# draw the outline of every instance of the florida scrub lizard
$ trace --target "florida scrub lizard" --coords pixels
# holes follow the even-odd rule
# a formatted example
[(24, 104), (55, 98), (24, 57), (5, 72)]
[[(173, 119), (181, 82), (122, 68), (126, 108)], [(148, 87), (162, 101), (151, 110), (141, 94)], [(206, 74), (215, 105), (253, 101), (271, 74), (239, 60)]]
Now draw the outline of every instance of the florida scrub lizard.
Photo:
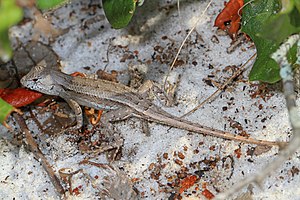
[(99, 79), (95, 80), (81, 77), (73, 77), (62, 72), (57, 69), (47, 67), (45, 61), (42, 61), (20, 80), (25, 87), (50, 95), (59, 96), (65, 100), (75, 112), (77, 123), (73, 128), (80, 128), (83, 122), (82, 111), (80, 105), (91, 107), (96, 109), (107, 110), (107, 121), (111, 122), (123, 120), (129, 117), (136, 117), (177, 128), (205, 135), (209, 135), (215, 137), (259, 145), (276, 146), (280, 146), (285, 142), (276, 142), (253, 139), (244, 137), (223, 131), (200, 125), (180, 118), (172, 115), (161, 109), (135, 90), (122, 84)]

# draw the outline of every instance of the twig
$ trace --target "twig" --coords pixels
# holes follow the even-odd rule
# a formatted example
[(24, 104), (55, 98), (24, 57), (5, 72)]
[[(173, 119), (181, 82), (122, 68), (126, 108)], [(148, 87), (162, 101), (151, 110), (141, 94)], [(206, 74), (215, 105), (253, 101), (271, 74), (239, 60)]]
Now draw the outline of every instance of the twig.
[(228, 199), (232, 195), (247, 185), (251, 183), (255, 183), (260, 186), (266, 177), (273, 172), (279, 167), (290, 157), (296, 152), (300, 145), (300, 117), (299, 117), (296, 105), (296, 96), (294, 91), (293, 78), (293, 74), (291, 66), (286, 57), (286, 55), (291, 47), (298, 41), (297, 57), (298, 55), (298, 63), (300, 60), (300, 34), (290, 36), (286, 42), (281, 45), (277, 51), (273, 53), (272, 57), (279, 65), (281, 69), (280, 73), (282, 80), (284, 93), (289, 114), (289, 118), (293, 131), (293, 136), (288, 146), (281, 151), (279, 153), (278, 157), (271, 163), (265, 167), (258, 173), (249, 177), (232, 187), (227, 191), (219, 195), (214, 199), (218, 200), (223, 199)]
[(106, 56), (106, 61), (104, 62), (107, 62), (105, 66), (104, 67), (103, 71), (106, 71), (107, 67), (108, 66), (110, 61), (109, 58), (109, 53), (111, 46), (112, 39), (109, 39), (109, 43), (107, 47)]
[(166, 77), (164, 81), (164, 84), (163, 87), (165, 91), (166, 89), (167, 80), (174, 66), (181, 51), (184, 45), (188, 38), (194, 30), (196, 27), (196, 26), (203, 17), (203, 16), (208, 9), (210, 5), (212, 2), (212, 0), (210, 0), (206, 7), (199, 18), (198, 19), (186, 36), (182, 42), (172, 63), (167, 73)]
[(85, 159), (80, 162), (78, 163), (81, 164), (88, 164), (101, 168), (105, 168), (106, 169), (108, 165), (109, 164), (98, 163)]
[(177, 10), (180, 23), (181, 26), (181, 30), (183, 30), (183, 22), (181, 13), (180, 8), (181, 8), (180, 5), (180, 0), (177, 0)]
[(198, 105), (190, 111), (181, 116), (181, 118), (185, 117), (191, 114), (203, 106), (204, 104), (209, 102), (213, 100), (213, 98), (222, 92), (227, 86), (230, 83), (238, 76), (242, 73), (245, 67), (256, 55), (256, 53), (255, 53), (248, 59), (246, 63), (241, 66), (228, 80), (212, 94)]
[(65, 191), (61, 184), (59, 179), (55, 174), (49, 163), (39, 148), (37, 143), (36, 143), (29, 130), (23, 118), (23, 117), (16, 113), (13, 114), (13, 115), (20, 127), (23, 132), (24, 132), (26, 141), (25, 141), (29, 148), (29, 149), (34, 155), (41, 163), (43, 167), (47, 173), (51, 181), (55, 188), (57, 193), (60, 195), (64, 195), (65, 193)]
[(31, 108), (29, 111), (29, 112), (32, 119), (40, 130), (42, 132), (46, 131), (44, 130), (42, 125), (41, 124), (35, 116)]

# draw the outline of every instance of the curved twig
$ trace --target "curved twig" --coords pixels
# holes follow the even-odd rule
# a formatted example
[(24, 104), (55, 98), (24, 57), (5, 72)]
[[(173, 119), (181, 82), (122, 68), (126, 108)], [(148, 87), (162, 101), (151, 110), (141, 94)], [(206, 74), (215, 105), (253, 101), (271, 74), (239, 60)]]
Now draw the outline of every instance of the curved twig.
[(296, 96), (294, 91), (293, 78), (293, 74), (291, 66), (286, 57), (286, 55), (291, 47), (298, 41), (298, 45), (297, 54), (298, 58), (297, 62), (300, 62), (300, 34), (290, 36), (286, 42), (281, 45), (277, 51), (273, 53), (272, 58), (279, 64), (280, 68), (280, 75), (282, 79), (284, 93), (289, 114), (289, 118), (293, 131), (293, 136), (288, 146), (281, 151), (279, 153), (278, 157), (271, 163), (262, 169), (260, 172), (253, 176), (250, 176), (229, 189), (229, 190), (219, 195), (214, 199), (218, 200), (223, 199), (228, 199), (232, 195), (244, 187), (251, 183), (255, 183), (260, 186), (266, 177), (273, 172), (279, 167), (290, 157), (296, 152), (300, 145), (300, 117), (297, 110), (296, 103)]
[(193, 26), (184, 39), (181, 44), (173, 61), (168, 71), (165, 79), (164, 82), (163, 86), (164, 90), (166, 90), (166, 86), (167, 80), (169, 76), (169, 75), (173, 68), (182, 49), (184, 45), (188, 38), (194, 30), (196, 27), (196, 26), (202, 18), (204, 14), (208, 9), (210, 5), (212, 2), (212, 0), (210, 0), (206, 7), (199, 18), (198, 19)]
[(247, 61), (247, 62), (242, 65), (227, 81), (212, 94), (207, 98), (190, 111), (181, 116), (181, 118), (185, 117), (193, 113), (204, 105), (204, 104), (209, 102), (213, 100), (212, 99), (223, 91), (227, 86), (230, 83), (238, 76), (242, 73), (246, 66), (256, 55), (256, 53), (255, 52)]

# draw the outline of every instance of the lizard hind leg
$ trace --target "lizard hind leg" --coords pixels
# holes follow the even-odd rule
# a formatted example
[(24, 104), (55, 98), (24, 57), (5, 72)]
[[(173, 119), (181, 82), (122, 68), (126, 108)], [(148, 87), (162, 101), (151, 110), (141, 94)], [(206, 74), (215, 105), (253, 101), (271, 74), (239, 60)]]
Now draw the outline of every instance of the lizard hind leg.
[(127, 107), (122, 107), (124, 108), (120, 108), (113, 110), (111, 110), (102, 114), (101, 118), (101, 122), (105, 124), (113, 123), (118, 121), (122, 121), (132, 117), (136, 115), (135, 114), (133, 110)]
[(117, 129), (113, 125), (114, 122), (121, 121), (126, 119), (133, 116), (132, 115), (131, 109), (127, 108), (128, 107), (124, 107), (115, 110), (107, 111), (109, 112), (104, 112), (101, 117), (101, 132), (108, 138), (109, 142), (101, 148), (98, 150), (104, 149), (106, 152), (106, 156), (109, 161), (113, 161), (119, 159), (119, 155), (121, 155), (123, 143), (124, 143), (124, 140)]
[(141, 121), (141, 127), (146, 136), (150, 136), (149, 126), (148, 125), (148, 121), (143, 119), (142, 118), (142, 117), (131, 109), (127, 107), (126, 107), (110, 111), (102, 115), (101, 119), (102, 123), (107, 124), (105, 125), (110, 125), (114, 122), (126, 120), (127, 119), (133, 117), (139, 118)]

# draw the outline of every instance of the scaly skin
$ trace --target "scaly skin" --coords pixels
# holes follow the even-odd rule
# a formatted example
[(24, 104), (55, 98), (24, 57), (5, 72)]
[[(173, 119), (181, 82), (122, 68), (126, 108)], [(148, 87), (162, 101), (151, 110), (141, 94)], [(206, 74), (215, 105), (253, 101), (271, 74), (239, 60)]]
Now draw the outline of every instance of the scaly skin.
[[(155, 105), (150, 101), (131, 88), (121, 84), (99, 79), (90, 79), (82, 77), (73, 77), (63, 73), (56, 69), (47, 68), (45, 61), (42, 61), (25, 76), (22, 78), (21, 83), (26, 87), (46, 94), (59, 96), (66, 100), (74, 110), (77, 115), (82, 115), (80, 106), (78, 104), (89, 107), (111, 111), (116, 111), (121, 110), (128, 113), (119, 115), (117, 116), (137, 117), (158, 123), (185, 130), (205, 135), (209, 135), (215, 137), (247, 143), (259, 145), (276, 146), (283, 146), (285, 142), (277, 142), (258, 140), (252, 138), (248, 138), (200, 125), (171, 115)], [(78, 116), (77, 119), (79, 119), (78, 124), (75, 128), (79, 128), (82, 124), (82, 117)], [(116, 119), (111, 119), (108, 121), (113, 121), (124, 120), (124, 118), (119, 118), (115, 115)]]

